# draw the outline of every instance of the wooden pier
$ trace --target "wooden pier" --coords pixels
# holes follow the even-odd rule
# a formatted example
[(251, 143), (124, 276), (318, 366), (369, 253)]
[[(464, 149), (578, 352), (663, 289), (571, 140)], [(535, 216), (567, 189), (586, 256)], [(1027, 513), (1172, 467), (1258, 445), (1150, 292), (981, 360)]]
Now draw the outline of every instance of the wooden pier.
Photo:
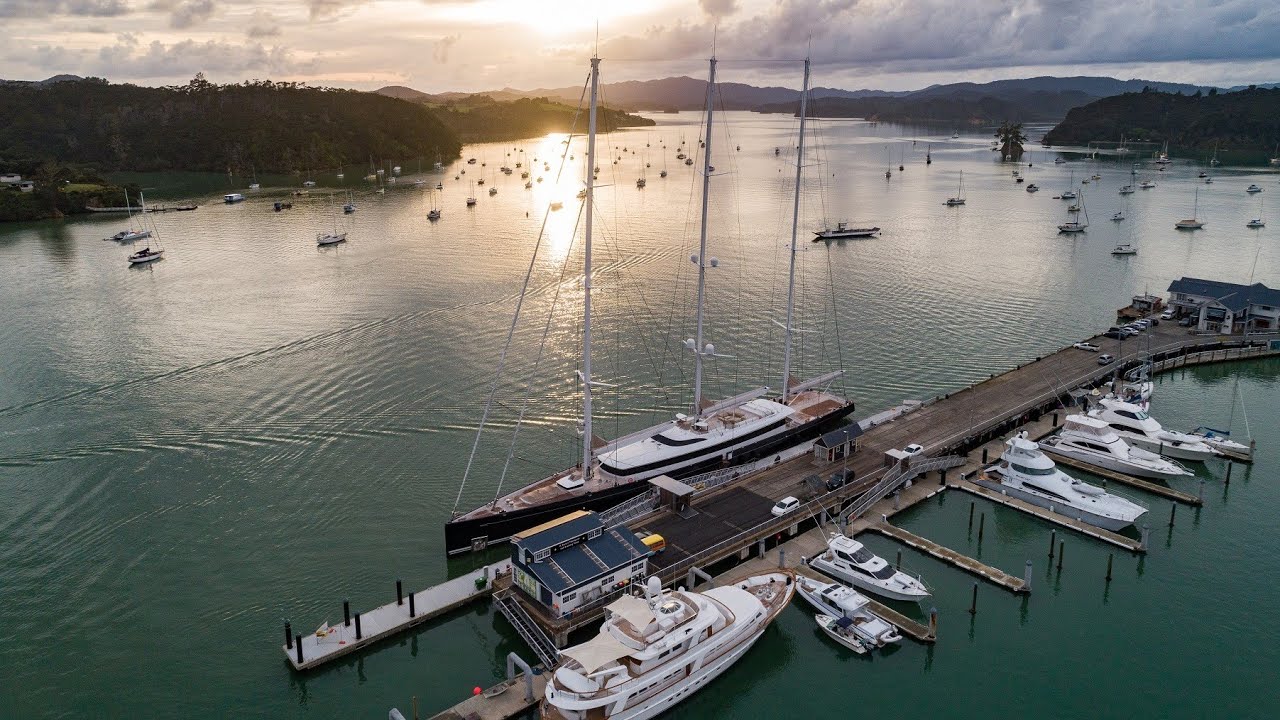
[[(396, 601), (363, 613), (350, 614), (341, 621), (305, 635), (297, 633), (286, 623), (287, 642), (280, 647), (293, 668), (300, 671), (310, 669), (378, 642), (492, 593), (494, 576), (510, 572), (510, 560), (504, 560), (471, 573), (405, 596)], [(344, 616), (349, 609), (344, 602)]]
[(1030, 589), (1024, 580), (962, 554), (956, 551), (887, 523), (881, 522), (869, 524), (868, 530), (888, 537), (952, 566), (979, 577), (1014, 593), (1029, 593)]

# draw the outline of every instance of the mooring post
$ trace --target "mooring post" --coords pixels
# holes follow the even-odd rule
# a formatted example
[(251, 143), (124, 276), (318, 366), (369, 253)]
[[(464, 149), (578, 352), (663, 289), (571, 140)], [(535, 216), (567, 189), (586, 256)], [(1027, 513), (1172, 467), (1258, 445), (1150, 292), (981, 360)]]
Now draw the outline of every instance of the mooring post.
[(403, 605), (403, 601), (402, 580), (397, 578), (395, 585), (396, 585), (396, 591), (397, 605)]
[(780, 569), (786, 569), (786, 556), (785, 549), (779, 546), (778, 565)]
[(1177, 501), (1171, 501), (1171, 510), (1169, 522), (1169, 527), (1174, 527), (1176, 514), (1177, 505)]
[(896, 562), (895, 566), (897, 570), (901, 570), (901, 562), (902, 552), (899, 548), (896, 555)]
[(980, 514), (979, 522), (978, 537), (979, 542), (981, 542), (983, 538), (984, 533), (985, 517), (985, 512)]
[(900, 490), (895, 490), (893, 497), (893, 508), (895, 511), (899, 510), (900, 504)]
[(415, 600), (415, 596), (412, 592), (408, 594), (409, 608), (409, 617), (412, 618), (416, 616)]
[(344, 625), (348, 627), (351, 625), (351, 619), (349, 599), (344, 599), (343, 603)]
[(303, 654), (303, 650), (301, 642), (302, 634), (296, 634), (295, 641), (296, 657), (298, 665), (302, 665), (304, 661)]
[(989, 452), (988, 448), (984, 446), (982, 450), (982, 461), (981, 461), (984, 466), (989, 462), (988, 458)]
[(940, 486), (946, 486), (946, 481), (947, 469), (943, 468), (940, 472)]
[(1056, 529), (1051, 529), (1051, 536), (1049, 545), (1049, 549), (1048, 558), (1052, 561), (1055, 556), (1055, 547), (1057, 543), (1056, 534)]
[(1113, 560), (1114, 554), (1109, 552), (1108, 558), (1106, 574), (1105, 579), (1108, 583), (1112, 580), (1112, 574)]
[(1057, 562), (1057, 570), (1061, 571), (1065, 552), (1065, 541), (1060, 541), (1059, 546)]
[(1224, 484), (1229, 485), (1231, 478), (1233, 463), (1229, 460), (1227, 463), (1227, 470), (1224, 482)]
[(978, 583), (975, 581), (973, 584), (971, 606), (969, 610), (971, 615), (976, 615), (976, 608), (978, 593)]
[(1032, 562), (1029, 558), (1025, 563), (1024, 578), (1024, 589), (1027, 593), (1031, 591), (1032, 581)]
[(1205, 481), (1202, 477), (1198, 484), (1198, 499), (1201, 504), (1203, 504)]
[(294, 646), (293, 636), (290, 622), (287, 618), (284, 623), (284, 632), (286, 640), (286, 649), (292, 650)]
[(1144, 524), (1142, 529), (1141, 546), (1144, 550), (1148, 548), (1149, 544), (1150, 527), (1149, 524)]
[(931, 607), (929, 617), (929, 638), (936, 638), (937, 634), (938, 620), (938, 611), (936, 607)]
[(975, 507), (976, 503), (971, 501), (971, 504), (968, 517), (968, 527), (969, 531), (972, 531), (972, 521), (974, 517)]
[(356, 613), (354, 616), (355, 627), (356, 631), (356, 640), (362, 640), (361, 618), (360, 614)]
[(1052, 427), (1057, 427), (1059, 423), (1059, 416), (1057, 412), (1053, 412), (1052, 415)]

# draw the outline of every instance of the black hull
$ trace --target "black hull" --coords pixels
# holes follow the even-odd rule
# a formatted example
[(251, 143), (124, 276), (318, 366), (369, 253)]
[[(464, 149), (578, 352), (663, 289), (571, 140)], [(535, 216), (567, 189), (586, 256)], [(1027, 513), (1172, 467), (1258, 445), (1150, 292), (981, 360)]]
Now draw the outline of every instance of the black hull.
[[(458, 518), (445, 523), (446, 554), (453, 555), (484, 549), (488, 545), (509, 539), (512, 535), (577, 510), (605, 511), (648, 490), (650, 486), (646, 480), (621, 480), (613, 487), (593, 493), (515, 511), (469, 519)], [(761, 459), (806, 441), (814, 439), (837, 426), (845, 417), (854, 411), (854, 404), (850, 403), (819, 419), (778, 435), (759, 445), (734, 455), (735, 464), (743, 464)], [(724, 467), (722, 460), (716, 457), (670, 474), (677, 480)]]

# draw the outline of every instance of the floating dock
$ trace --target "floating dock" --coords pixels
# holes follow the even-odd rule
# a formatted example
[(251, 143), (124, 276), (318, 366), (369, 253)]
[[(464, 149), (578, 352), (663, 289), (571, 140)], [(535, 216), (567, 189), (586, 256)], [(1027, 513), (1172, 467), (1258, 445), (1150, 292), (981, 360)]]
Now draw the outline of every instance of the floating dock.
[(305, 635), (296, 633), (287, 621), (285, 627), (287, 641), (281, 648), (293, 668), (300, 671), (310, 669), (385, 639), (492, 593), (495, 576), (510, 572), (510, 561), (506, 560), (421, 591), (402, 596), (396, 601), (363, 613), (351, 613), (348, 604), (343, 605), (344, 621)]
[(1052, 511), (966, 480), (957, 480), (951, 486), (992, 502), (1016, 509), (1038, 517), (1048, 522), (1070, 529), (1093, 538), (1133, 552), (1141, 553), (1147, 551), (1142, 542), (1128, 537)]
[(887, 523), (880, 522), (869, 524), (868, 530), (895, 540), (914, 549), (927, 554), (945, 563), (979, 577), (1014, 593), (1029, 593), (1030, 589), (1024, 580), (929, 540)]

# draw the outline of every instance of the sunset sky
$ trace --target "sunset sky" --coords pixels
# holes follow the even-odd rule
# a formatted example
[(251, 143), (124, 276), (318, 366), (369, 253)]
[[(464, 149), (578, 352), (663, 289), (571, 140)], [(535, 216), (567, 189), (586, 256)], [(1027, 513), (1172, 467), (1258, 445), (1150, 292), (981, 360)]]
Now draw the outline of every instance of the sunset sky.
[(610, 81), (704, 73), (714, 37), (725, 80), (799, 86), (794, 62), (811, 46), (816, 84), (846, 88), (912, 89), (938, 83), (1043, 75), (1100, 75), (1228, 86), (1280, 81), (1280, 4), (1272, 0), (975, 0), (967, 3), (953, 0), (659, 0), (627, 2), (570, 0), (69, 0), (0, 0), (0, 78), (34, 80), (61, 73), (103, 76), (113, 81), (155, 85), (182, 82), (201, 71), (217, 83), (262, 77), (368, 89), (397, 83), (430, 92), (577, 85), (596, 41)]

